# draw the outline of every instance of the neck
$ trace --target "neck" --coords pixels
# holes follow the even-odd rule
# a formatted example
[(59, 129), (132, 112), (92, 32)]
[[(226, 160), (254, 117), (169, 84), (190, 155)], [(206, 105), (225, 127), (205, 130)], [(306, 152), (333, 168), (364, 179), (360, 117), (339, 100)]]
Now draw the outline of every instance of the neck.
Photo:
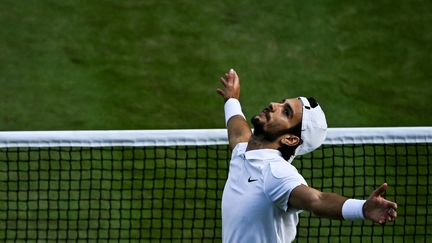
[(266, 140), (263, 136), (252, 135), (249, 141), (247, 146), (246, 151), (261, 149), (278, 149), (279, 145), (278, 146), (277, 142), (270, 142)]

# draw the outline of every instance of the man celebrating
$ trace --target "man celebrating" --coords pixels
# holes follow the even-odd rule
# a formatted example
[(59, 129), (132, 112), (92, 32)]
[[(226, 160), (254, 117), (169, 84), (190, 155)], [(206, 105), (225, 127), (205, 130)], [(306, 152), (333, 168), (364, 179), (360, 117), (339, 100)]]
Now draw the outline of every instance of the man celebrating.
[(225, 118), (228, 131), (229, 146), (232, 150), (232, 156), (229, 169), (229, 173), (222, 197), (222, 232), (223, 242), (290, 242), (295, 239), (299, 213), (303, 210), (307, 210), (318, 216), (344, 220), (361, 220), (368, 219), (380, 224), (395, 220), (397, 216), (396, 210), (397, 204), (387, 200), (381, 196), (388, 187), (386, 183), (382, 185), (366, 200), (349, 199), (334, 193), (322, 192), (308, 186), (305, 180), (291, 163), (296, 155), (301, 155), (312, 151), (321, 145), (325, 138), (327, 127), (325, 116), (315, 99), (300, 97), (272, 103), (251, 120), (255, 130), (253, 134), (242, 112), (239, 101), (240, 95), (240, 82), (237, 73), (232, 69), (220, 79), (223, 87), (216, 90), (225, 99)]

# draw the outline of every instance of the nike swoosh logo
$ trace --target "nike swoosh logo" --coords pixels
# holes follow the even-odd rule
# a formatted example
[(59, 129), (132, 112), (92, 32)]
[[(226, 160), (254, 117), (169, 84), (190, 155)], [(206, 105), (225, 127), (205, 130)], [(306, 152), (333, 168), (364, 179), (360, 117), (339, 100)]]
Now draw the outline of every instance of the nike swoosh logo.
[(258, 180), (256, 179), (251, 179), (251, 177), (249, 177), (248, 180), (249, 183), (256, 181)]

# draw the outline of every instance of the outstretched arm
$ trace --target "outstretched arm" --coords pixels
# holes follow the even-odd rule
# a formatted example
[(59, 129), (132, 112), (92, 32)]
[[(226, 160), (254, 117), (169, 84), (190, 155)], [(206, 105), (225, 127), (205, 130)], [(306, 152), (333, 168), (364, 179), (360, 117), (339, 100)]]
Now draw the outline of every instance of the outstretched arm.
[(382, 195), (388, 187), (387, 183), (383, 184), (371, 194), (371, 195), (364, 203), (360, 200), (351, 200), (355, 203), (351, 205), (347, 198), (334, 193), (321, 192), (308, 186), (302, 185), (295, 188), (292, 192), (289, 199), (289, 207), (310, 211), (318, 216), (336, 219), (345, 219), (349, 220), (358, 219), (369, 219), (380, 224), (385, 224), (386, 222), (393, 221), (397, 218), (397, 204), (391, 201), (386, 200)]
[[(240, 98), (240, 83), (239, 78), (236, 72), (232, 69), (222, 77), (221, 76), (220, 80), (224, 88), (218, 88), (217, 93), (223, 97), (225, 102), (225, 115), (227, 116), (228, 111), (226, 110), (230, 108), (231, 103), (235, 104), (241, 110), (240, 106), (238, 102)], [(227, 122), (229, 145), (232, 150), (238, 143), (243, 142), (247, 142), (252, 134), (249, 126), (242, 113), (227, 117)], [(236, 100), (229, 100), (234, 99)]]

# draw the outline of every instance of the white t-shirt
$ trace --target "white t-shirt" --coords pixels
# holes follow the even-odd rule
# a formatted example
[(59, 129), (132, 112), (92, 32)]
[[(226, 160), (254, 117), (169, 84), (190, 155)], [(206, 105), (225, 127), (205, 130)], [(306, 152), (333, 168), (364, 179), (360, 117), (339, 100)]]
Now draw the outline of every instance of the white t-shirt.
[(222, 234), (223, 242), (238, 243), (243, 242), (247, 243), (268, 242), (290, 242), (295, 239), (299, 210), (288, 208), (288, 201), (290, 194), (294, 188), (302, 184), (307, 185), (303, 177), (298, 173), (297, 169), (284, 159), (278, 150), (268, 149), (245, 151), (248, 143), (240, 143), (233, 149), (228, 178), (224, 190), (222, 200)]

